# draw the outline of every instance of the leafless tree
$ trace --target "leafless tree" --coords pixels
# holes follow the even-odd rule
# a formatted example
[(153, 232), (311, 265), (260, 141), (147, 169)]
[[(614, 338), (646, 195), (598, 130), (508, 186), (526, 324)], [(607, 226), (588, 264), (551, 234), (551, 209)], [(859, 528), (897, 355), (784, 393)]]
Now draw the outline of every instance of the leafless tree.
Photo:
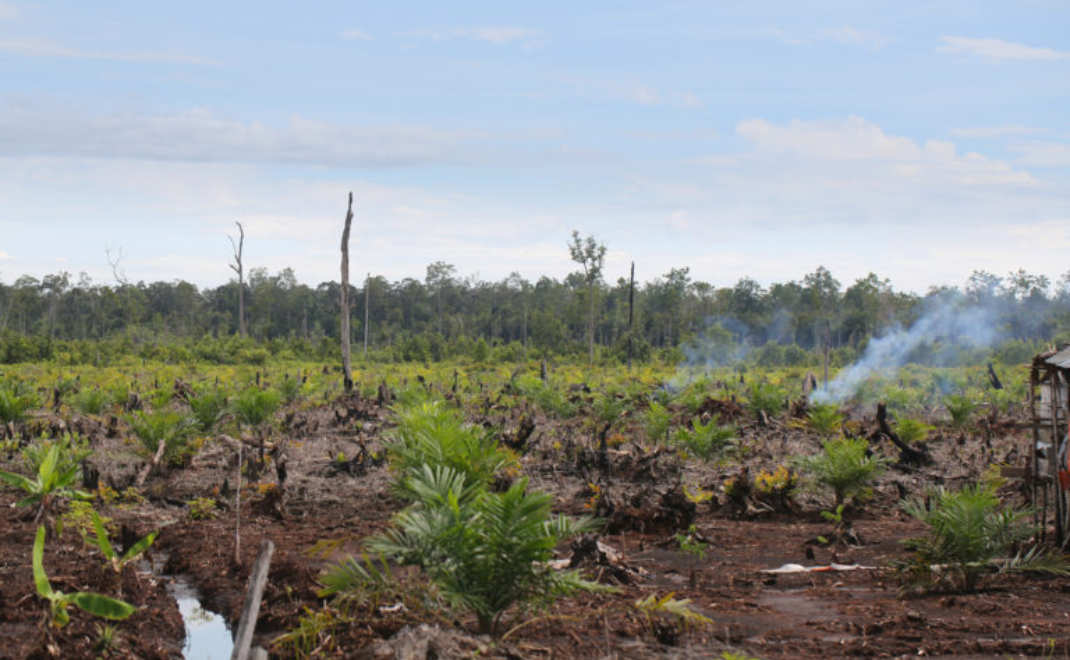
[(235, 271), (238, 276), (238, 324), (240, 336), (245, 337), (247, 332), (244, 310), (244, 285), (242, 256), (244, 239), (244, 231), (240, 222), (236, 222), (239, 232), (239, 241), (235, 243), (232, 236), (228, 235), (233, 251), (234, 263), (229, 265), (231, 269)]
[(105, 248), (106, 257), (113, 274), (113, 277), (120, 286), (125, 286), (129, 283), (124, 270), (120, 267), (120, 263), (124, 255), (121, 245), (113, 257), (110, 246)]

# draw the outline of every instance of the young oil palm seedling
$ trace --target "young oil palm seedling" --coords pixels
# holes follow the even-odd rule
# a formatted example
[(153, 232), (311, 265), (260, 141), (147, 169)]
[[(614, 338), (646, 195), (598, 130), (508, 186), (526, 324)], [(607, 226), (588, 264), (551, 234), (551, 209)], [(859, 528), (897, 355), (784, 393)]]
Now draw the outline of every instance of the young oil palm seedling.
[(119, 584), (119, 595), (122, 596), (122, 585), (121, 576), (126, 566), (140, 557), (154, 542), (159, 532), (155, 531), (142, 538), (133, 544), (121, 555), (117, 553), (111, 543), (103, 521), (98, 513), (94, 510), (91, 514), (95, 535), (83, 534), (83, 540), (88, 544), (98, 549), (115, 573)]
[(1003, 507), (993, 488), (982, 484), (974, 484), (957, 491), (937, 490), (924, 500), (914, 500), (903, 503), (903, 510), (930, 527), (927, 536), (905, 540), (905, 545), (916, 551), (926, 574), (931, 575), (933, 564), (949, 567), (952, 573), (958, 576), (960, 585), (966, 592), (975, 590), (981, 575), (992, 570), (1030, 570), (1066, 575), (1070, 574), (1070, 566), (1064, 558), (1042, 553), (1036, 548), (1008, 557), (1022, 542), (1030, 538), (1036, 530), (1028, 520), (1030, 512)]
[(751, 385), (747, 397), (747, 407), (754, 415), (759, 417), (763, 414), (767, 417), (775, 417), (784, 409), (786, 394), (782, 389), (772, 384), (755, 382)]
[(57, 627), (65, 626), (70, 620), (68, 609), (72, 604), (93, 615), (114, 620), (124, 620), (136, 611), (136, 607), (128, 603), (97, 593), (81, 591), (70, 593), (64, 593), (53, 589), (43, 566), (44, 543), (46, 534), (44, 526), (39, 526), (36, 533), (32, 556), (33, 573), (36, 590), (39, 596), (50, 603), (50, 622)]
[(503, 614), (512, 606), (543, 602), (580, 590), (601, 590), (601, 585), (583, 580), (576, 571), (557, 571), (548, 564), (554, 549), (561, 541), (594, 529), (594, 522), (588, 519), (572, 520), (565, 516), (551, 517), (551, 497), (543, 493), (526, 491), (527, 479), (518, 480), (504, 493), (492, 493), (467, 481), (464, 474), (449, 467), (425, 465), (405, 476), (406, 488), (416, 499), (413, 505), (395, 516), (392, 528), (368, 541), (368, 551), (405, 563), (420, 566), (450, 604), (471, 610), (476, 616), (481, 634), (498, 634)]
[(28, 411), (38, 405), (38, 399), (19, 382), (0, 383), (0, 422), (5, 424), (22, 422), (25, 418)]
[(68, 498), (87, 500), (91, 498), (91, 494), (72, 488), (78, 476), (79, 462), (70, 460), (70, 455), (65, 455), (68, 446), (60, 441), (50, 443), (38, 462), (35, 477), (31, 478), (15, 473), (0, 471), (0, 481), (26, 492), (27, 496), (18, 502), (18, 506), (36, 505), (35, 524), (43, 518), (47, 520), (57, 500)]
[(188, 401), (198, 431), (202, 433), (210, 433), (221, 420), (227, 409), (227, 401), (226, 392), (220, 388), (214, 388), (199, 392)]
[(809, 428), (819, 434), (823, 437), (828, 438), (838, 433), (844, 420), (843, 415), (841, 415), (835, 405), (824, 403), (813, 403), (810, 407), (807, 417), (807, 424)]
[(933, 430), (933, 427), (917, 419), (905, 417), (897, 420), (896, 429), (895, 429), (901, 440), (909, 445), (915, 445), (925, 441), (928, 437), (929, 432)]
[(190, 453), (189, 441), (193, 426), (193, 420), (178, 412), (164, 410), (149, 413), (138, 411), (126, 418), (130, 427), (141, 443), (145, 450), (154, 455), (162, 442), (164, 444), (163, 457), (169, 465), (179, 466), (185, 463)]
[(447, 407), (442, 401), (426, 401), (412, 406), (398, 406), (396, 410), (398, 424), (387, 447), (391, 465), (403, 475), (426, 464), (446, 466), (463, 475), (467, 483), (477, 485), (488, 485), (497, 473), (515, 462), (513, 457), (500, 447), (494, 434), (482, 428), (463, 423), (459, 412)]
[(269, 390), (262, 390), (257, 387), (253, 386), (242, 391), (234, 400), (232, 406), (234, 415), (238, 422), (254, 430), (259, 447), (259, 459), (262, 466), (264, 463), (264, 437), (266, 429), (273, 417), (281, 402), (281, 396), (277, 391)]
[(703, 423), (701, 418), (697, 417), (692, 420), (691, 429), (683, 428), (678, 429), (675, 438), (675, 443), (685, 448), (687, 452), (708, 461), (719, 457), (732, 445), (736, 437), (737, 431), (735, 427), (730, 425), (720, 425), (717, 417), (710, 418), (707, 422)]
[(952, 418), (952, 425), (957, 428), (965, 428), (969, 423), (971, 418), (977, 407), (977, 403), (965, 395), (953, 394), (944, 398), (943, 402)]
[(850, 438), (842, 437), (824, 441), (821, 453), (801, 459), (802, 467), (811, 473), (817, 482), (832, 489), (834, 493), (834, 507), (843, 504), (847, 498), (856, 496), (866, 491), (869, 485), (886, 467), (888, 459), (877, 455), (867, 455), (868, 444), (865, 438)]
[(643, 425), (647, 438), (652, 442), (662, 442), (667, 440), (672, 419), (671, 414), (666, 406), (655, 400), (650, 402), (648, 409), (643, 417)]

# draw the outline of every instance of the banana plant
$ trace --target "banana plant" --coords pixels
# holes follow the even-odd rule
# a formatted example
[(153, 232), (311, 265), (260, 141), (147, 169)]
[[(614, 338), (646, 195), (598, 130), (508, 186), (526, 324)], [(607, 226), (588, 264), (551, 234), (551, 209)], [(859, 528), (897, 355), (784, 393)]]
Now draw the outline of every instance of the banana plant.
[(91, 494), (70, 487), (78, 477), (79, 463), (70, 462), (62, 468), (60, 467), (61, 449), (60, 444), (52, 444), (38, 466), (36, 478), (32, 479), (23, 475), (0, 470), (0, 480), (29, 494), (18, 502), (18, 507), (37, 503), (38, 507), (34, 522), (39, 522), (42, 516), (47, 514), (56, 498), (67, 497), (84, 500), (91, 499)]
[(119, 579), (119, 593), (121, 597), (121, 576), (124, 569), (127, 565), (136, 559), (152, 545), (160, 531), (155, 531), (137, 541), (120, 556), (113, 547), (109, 539), (107, 531), (99, 514), (95, 510), (91, 512), (95, 536), (83, 533), (83, 538), (87, 544), (97, 548), (114, 571)]
[(93, 615), (113, 620), (124, 620), (138, 609), (129, 603), (100, 594), (81, 591), (67, 594), (53, 589), (43, 567), (43, 558), (45, 535), (45, 526), (38, 526), (32, 554), (34, 580), (38, 596), (50, 602), (50, 622), (57, 627), (62, 627), (70, 621), (68, 610), (72, 604)]

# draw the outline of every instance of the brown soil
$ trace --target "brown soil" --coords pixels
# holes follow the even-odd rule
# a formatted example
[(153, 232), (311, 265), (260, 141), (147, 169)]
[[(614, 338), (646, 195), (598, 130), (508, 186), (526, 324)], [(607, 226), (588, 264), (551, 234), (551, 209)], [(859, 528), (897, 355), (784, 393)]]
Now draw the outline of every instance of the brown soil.
[[(617, 593), (580, 595), (531, 614), (513, 612), (504, 642), (476, 637), (473, 617), (385, 603), (354, 625), (339, 629), (317, 655), (344, 657), (390, 657), (402, 642), (436, 646), (441, 657), (475, 653), (493, 658), (649, 657), (708, 658), (730, 651), (762, 658), (849, 656), (1070, 656), (1070, 579), (1017, 575), (988, 576), (977, 593), (903, 592), (892, 563), (910, 558), (900, 541), (923, 530), (897, 507), (901, 493), (920, 494), (933, 483), (956, 487), (975, 480), (990, 462), (1024, 462), (1025, 430), (1010, 424), (981, 433), (951, 434), (930, 444), (933, 466), (889, 469), (863, 508), (847, 512), (860, 545), (816, 543), (833, 529), (817, 512), (831, 506), (823, 493), (801, 491), (787, 510), (755, 499), (732, 503), (719, 486), (741, 467), (679, 461), (675, 453), (640, 445), (638, 422), (626, 418), (614, 428), (606, 456), (600, 455), (591, 428), (580, 419), (561, 423), (534, 414), (535, 429), (520, 448), (522, 466), (533, 487), (552, 492), (560, 512), (598, 515), (610, 522), (608, 534), (598, 538), (612, 558), (590, 539), (575, 544), (575, 561), (591, 576), (618, 587)], [(114, 503), (101, 509), (132, 537), (162, 528), (154, 553), (167, 559), (163, 575), (133, 568), (123, 576), (123, 597), (141, 608), (128, 621), (112, 623), (116, 633), (109, 657), (180, 658), (185, 631), (164, 574), (182, 574), (201, 592), (203, 604), (236, 625), (259, 540), (272, 539), (276, 547), (257, 628), (256, 643), (266, 646), (325, 602), (316, 596), (319, 573), (334, 561), (360, 551), (362, 538), (385, 528), (401, 503), (390, 494), (389, 468), (376, 462), (389, 413), (372, 401), (353, 399), (288, 411), (273, 439), (283, 451), (270, 460), (257, 482), (242, 484), (240, 563), (234, 563), (236, 458), (233, 446), (224, 437), (207, 442), (187, 467), (161, 470), (147, 481), (143, 503)], [(2, 490), (0, 502), (0, 657), (99, 657), (100, 621), (72, 608), (71, 623), (61, 630), (45, 626), (46, 604), (35, 595), (30, 565), (34, 528), (12, 490)], [(753, 423), (730, 402), (703, 404), (708, 410), (740, 416), (749, 476), (819, 448), (819, 438), (787, 422)], [(45, 566), (56, 588), (116, 594), (115, 578), (74, 532), (46, 545)], [(102, 482), (120, 489), (131, 482), (145, 459), (103, 420), (74, 422), (89, 430)], [(686, 627), (664, 617), (647, 618), (633, 606), (640, 598), (673, 592), (714, 623)], [(472, 417), (514, 434), (527, 413), (497, 407), (489, 402)], [(868, 567), (851, 571), (772, 575), (760, 572), (789, 563), (820, 566), (834, 562)], [(192, 520), (185, 502), (200, 497), (215, 497), (221, 505), (214, 519)], [(695, 537), (709, 543), (703, 558), (683, 552), (674, 536), (693, 524)], [(683, 495), (683, 487), (715, 493), (712, 499), (695, 505)], [(1023, 503), (1021, 485), (1011, 482), (1001, 493), (1012, 502)], [(0, 469), (19, 469), (16, 457), (0, 457)], [(285, 487), (277, 488), (279, 462), (285, 462)], [(863, 433), (877, 428), (871, 419), (861, 419)], [(399, 571), (399, 578), (417, 583), (420, 576)], [(881, 444), (877, 450), (896, 458), (893, 446)]]

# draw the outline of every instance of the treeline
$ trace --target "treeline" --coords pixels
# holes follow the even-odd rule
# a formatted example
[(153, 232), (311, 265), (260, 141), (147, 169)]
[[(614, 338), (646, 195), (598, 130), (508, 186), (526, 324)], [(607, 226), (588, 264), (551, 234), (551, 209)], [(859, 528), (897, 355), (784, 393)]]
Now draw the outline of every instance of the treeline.
[[(685, 267), (635, 286), (632, 330), (629, 335), (629, 280), (591, 282), (581, 271), (560, 280), (544, 276), (533, 283), (515, 274), (497, 282), (460, 277), (453, 265), (437, 262), (428, 266), (424, 280), (408, 278), (392, 282), (378, 275), (351, 287), (353, 353), (362, 354), (366, 317), (370, 357), (389, 360), (437, 360), (460, 356), (508, 359), (586, 354), (590, 295), (594, 295), (594, 339), (599, 359), (625, 359), (629, 344), (636, 360), (678, 358), (689, 343), (710, 342), (762, 351), (769, 363), (792, 364), (811, 362), (827, 347), (844, 362), (870, 339), (896, 325), (909, 325), (934, 304), (976, 305), (992, 310), (1003, 338), (1032, 344), (1070, 338), (1070, 290), (1066, 276), (1055, 286), (1046, 278), (1020, 270), (1005, 277), (976, 270), (964, 290), (936, 287), (923, 296), (894, 290), (890, 282), (873, 274), (844, 286), (823, 266), (797, 280), (764, 287), (746, 276), (729, 288), (693, 280)], [(247, 273), (244, 295), (249, 338), (238, 338), (238, 281), (203, 290), (185, 281), (103, 284), (62, 272), (39, 279), (25, 275), (10, 285), (0, 283), (0, 363), (52, 359), (59, 353), (74, 362), (108, 359), (117, 351), (171, 360), (254, 361), (276, 353), (327, 359), (335, 355), (339, 330), (339, 283), (325, 282), (313, 287), (298, 282), (290, 268), (275, 274), (256, 268)]]

